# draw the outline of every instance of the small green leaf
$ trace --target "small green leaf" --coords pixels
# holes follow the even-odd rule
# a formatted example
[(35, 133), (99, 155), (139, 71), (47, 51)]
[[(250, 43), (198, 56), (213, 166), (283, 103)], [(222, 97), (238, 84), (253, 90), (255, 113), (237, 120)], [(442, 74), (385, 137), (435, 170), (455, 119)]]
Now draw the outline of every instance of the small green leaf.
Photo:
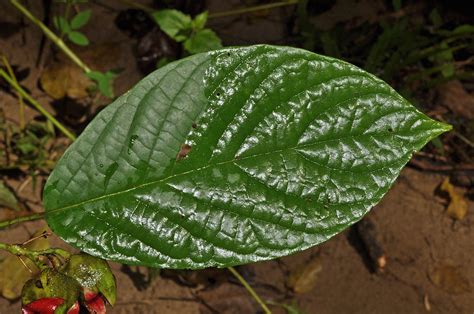
[(88, 39), (83, 33), (76, 31), (72, 31), (68, 33), (67, 34), (67, 35), (70, 41), (78, 45), (82, 46), (86, 46), (89, 44), (89, 40)]
[(114, 97), (113, 88), (113, 82), (114, 78), (118, 75), (113, 71), (108, 71), (104, 73), (97, 71), (92, 71), (86, 74), (88, 77), (96, 82), (99, 90), (101, 93), (107, 97), (112, 98)]
[(0, 207), (7, 207), (17, 211), (20, 210), (18, 201), (14, 193), (5, 185), (3, 181), (0, 181)]
[(395, 11), (399, 11), (401, 9), (402, 5), (402, 0), (392, 0), (392, 5)]
[(68, 276), (75, 279), (82, 287), (87, 289), (96, 293), (101, 293), (111, 305), (114, 305), (116, 300), (116, 287), (115, 278), (108, 264), (105, 260), (82, 253), (80, 254), (72, 255), (64, 269), (63, 272)]
[(162, 31), (172, 38), (179, 42), (184, 40), (188, 37), (182, 33), (188, 30), (191, 30), (192, 26), (192, 21), (190, 16), (186, 15), (181, 12), (177, 10), (167, 9), (158, 11), (151, 13), (156, 22), (160, 27)]
[(164, 58), (160, 58), (157, 63), (156, 66), (157, 69), (162, 67), (168, 64), (173, 61), (174, 61), (174, 59), (167, 57), (162, 57)]
[(208, 18), (208, 13), (209, 12), (205, 11), (195, 17), (192, 22), (193, 29), (196, 31), (201, 30), (204, 28)]
[(91, 16), (91, 10), (85, 10), (81, 12), (80, 12), (76, 15), (74, 17), (70, 22), (70, 27), (75, 30), (80, 28), (87, 24)]
[(190, 54), (194, 54), (198, 53), (205, 52), (217, 49), (222, 48), (221, 40), (212, 30), (208, 29), (204, 29), (192, 34), (191, 37), (184, 42), (184, 47)]
[(71, 28), (68, 21), (63, 17), (61, 16), (54, 16), (53, 19), (53, 23), (57, 30), (58, 29), (61, 33), (62, 34), (66, 34), (70, 32), (71, 30)]
[(22, 304), (26, 305), (34, 301), (46, 298), (56, 297), (64, 299), (64, 303), (56, 309), (55, 313), (65, 313), (78, 299), (81, 288), (80, 287), (76, 280), (57, 271), (46, 267), (40, 274), (40, 275), (26, 282), (22, 290)]
[[(20, 260), (19, 256), (12, 255), (8, 255), (5, 259), (0, 262), (0, 295), (9, 300), (14, 300), (20, 298), (22, 287), (25, 283), (28, 280), (39, 272), (33, 262), (26, 258)], [(31, 250), (36, 251), (44, 250), (50, 248), (49, 241), (47, 238), (41, 237), (26, 244), (25, 247)], [(47, 231), (45, 228), (43, 228), (34, 233), (33, 237), (37, 237)], [(27, 267), (24, 267), (26, 263)]]
[(92, 255), (125, 263), (165, 268), (186, 268), (223, 267), (275, 258), (303, 250), (325, 241), (362, 218), (383, 197), (413, 154), (438, 135), (449, 130), (451, 126), (433, 120), (420, 112), (383, 81), (349, 63), (296, 48), (258, 45), (249, 47), (235, 47), (198, 54), (171, 63), (157, 70), (101, 111), (63, 155), (46, 183), (43, 196), (47, 222), (54, 232), (70, 244)]

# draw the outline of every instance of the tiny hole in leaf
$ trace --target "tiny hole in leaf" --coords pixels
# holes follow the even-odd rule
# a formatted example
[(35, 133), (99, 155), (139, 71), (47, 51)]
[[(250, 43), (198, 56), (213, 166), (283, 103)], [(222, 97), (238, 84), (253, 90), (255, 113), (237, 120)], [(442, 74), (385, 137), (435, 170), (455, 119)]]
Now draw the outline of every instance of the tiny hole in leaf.
[(38, 288), (42, 289), (43, 287), (43, 286), (40, 280), (36, 280), (35, 282), (35, 286)]

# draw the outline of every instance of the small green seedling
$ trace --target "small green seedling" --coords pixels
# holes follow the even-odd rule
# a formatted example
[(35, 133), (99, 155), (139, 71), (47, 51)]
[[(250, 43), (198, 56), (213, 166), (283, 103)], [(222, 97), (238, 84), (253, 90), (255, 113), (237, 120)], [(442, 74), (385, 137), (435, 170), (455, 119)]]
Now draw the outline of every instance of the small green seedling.
[(221, 41), (214, 31), (205, 27), (208, 17), (207, 11), (198, 15), (193, 19), (188, 15), (176, 10), (169, 9), (157, 11), (152, 13), (153, 18), (160, 27), (162, 31), (176, 41), (182, 43), (185, 50), (190, 54), (194, 54), (217, 49), (222, 47)]
[(64, 16), (54, 16), (53, 21), (55, 27), (61, 34), (61, 36), (67, 36), (68, 39), (75, 44), (82, 46), (87, 46), (89, 43), (89, 41), (85, 34), (79, 31), (78, 30), (88, 23), (91, 16), (91, 10), (85, 10), (75, 15), (70, 21)]
[(98, 90), (104, 95), (107, 97), (112, 98), (114, 97), (112, 84), (114, 79), (118, 76), (117, 75), (116, 71), (110, 70), (106, 72), (94, 71), (85, 74), (89, 77), (89, 78), (96, 82)]

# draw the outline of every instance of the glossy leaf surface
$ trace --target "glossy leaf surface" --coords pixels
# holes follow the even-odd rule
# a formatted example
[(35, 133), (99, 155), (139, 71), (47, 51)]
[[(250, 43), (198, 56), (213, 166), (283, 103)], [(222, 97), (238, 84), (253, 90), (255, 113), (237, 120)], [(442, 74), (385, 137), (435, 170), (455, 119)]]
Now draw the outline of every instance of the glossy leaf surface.
[(411, 156), (432, 138), (450, 129), (448, 125), (433, 121), (418, 111), (384, 82), (350, 64), (295, 48), (260, 45), (250, 47), (225, 49), (199, 54), (169, 64), (151, 74), (101, 112), (66, 152), (49, 178), (44, 191), (44, 203), (50, 228), (69, 243), (93, 255), (126, 263), (175, 268), (220, 267), (274, 258), (302, 250), (324, 241), (360, 219), (387, 191)]

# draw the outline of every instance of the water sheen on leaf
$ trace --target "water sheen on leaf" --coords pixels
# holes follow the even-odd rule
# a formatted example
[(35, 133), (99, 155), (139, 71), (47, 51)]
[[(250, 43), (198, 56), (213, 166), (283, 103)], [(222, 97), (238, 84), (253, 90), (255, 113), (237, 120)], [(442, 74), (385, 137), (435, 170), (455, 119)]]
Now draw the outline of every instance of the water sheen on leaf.
[(448, 130), (450, 126), (432, 120), (418, 111), (384, 82), (370, 74), (348, 63), (295, 48), (260, 45), (248, 47), (224, 49), (195, 55), (169, 64), (154, 72), (103, 110), (90, 124), (57, 164), (45, 187), (44, 200), (47, 221), (53, 231), (69, 243), (92, 255), (125, 263), (174, 268), (221, 267), (274, 258), (302, 250), (327, 240), (358, 220), (382, 198), (412, 155), (431, 139)]

